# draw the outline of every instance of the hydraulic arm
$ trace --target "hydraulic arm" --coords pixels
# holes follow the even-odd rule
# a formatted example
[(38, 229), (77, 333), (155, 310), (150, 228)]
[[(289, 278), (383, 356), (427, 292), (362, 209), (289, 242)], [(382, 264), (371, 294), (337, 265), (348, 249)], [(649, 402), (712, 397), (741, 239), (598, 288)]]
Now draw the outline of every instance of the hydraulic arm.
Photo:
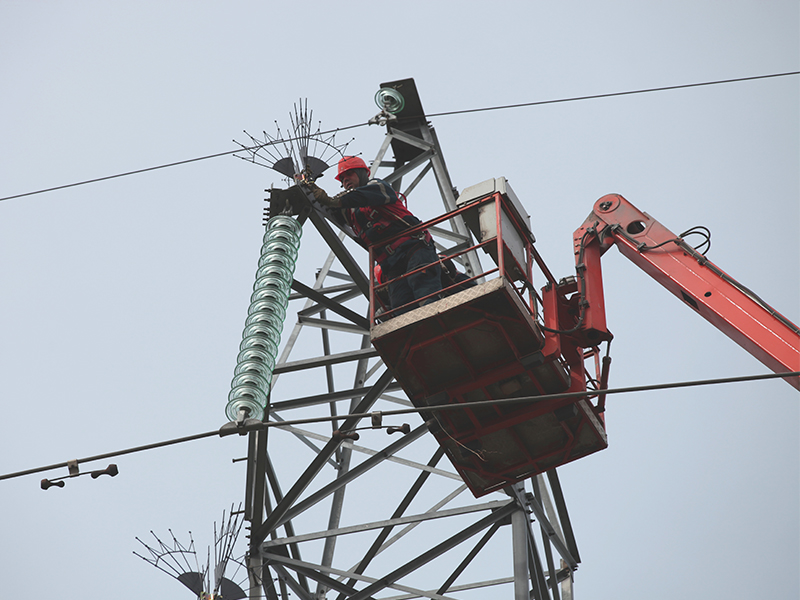
[[(637, 209), (621, 195), (607, 195), (596, 201), (593, 211), (574, 235), (578, 272), (583, 278), (585, 305), (580, 329), (589, 339), (599, 337), (605, 330), (602, 278), (599, 258), (611, 245), (616, 245), (620, 252), (707, 320), (776, 373), (800, 371), (800, 329), (793, 323), (727, 274), (704, 256), (653, 218)], [(785, 378), (794, 387), (800, 389), (800, 377)]]

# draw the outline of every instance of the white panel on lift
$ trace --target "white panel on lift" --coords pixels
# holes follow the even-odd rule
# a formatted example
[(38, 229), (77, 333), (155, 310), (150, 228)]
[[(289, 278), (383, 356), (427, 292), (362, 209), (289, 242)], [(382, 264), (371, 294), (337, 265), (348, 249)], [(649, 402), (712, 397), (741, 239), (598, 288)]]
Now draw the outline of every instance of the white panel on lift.
[[(500, 192), (506, 201), (500, 216), (503, 241), (506, 248), (506, 260), (512, 255), (519, 266), (519, 270), (506, 264), (507, 273), (515, 278), (523, 278), (526, 264), (525, 249), (525, 240), (535, 241), (530, 230), (530, 218), (505, 178), (490, 179), (465, 189), (458, 198), (457, 205), (462, 207)], [(464, 213), (465, 221), (475, 237), (482, 242), (496, 237), (498, 233), (498, 226), (494, 204), (484, 204), (475, 211), (469, 210)], [(499, 259), (495, 247), (484, 247), (484, 251), (491, 255), (497, 265)], [(509, 213), (513, 214), (515, 219), (510, 218)], [(520, 226), (514, 225), (515, 220)]]
[(530, 217), (526, 211), (505, 177), (492, 178), (464, 189), (457, 200), (457, 206), (461, 207), (492, 194), (498, 192), (507, 197), (510, 203), (520, 220), (526, 227), (533, 242), (535, 240), (530, 232)]

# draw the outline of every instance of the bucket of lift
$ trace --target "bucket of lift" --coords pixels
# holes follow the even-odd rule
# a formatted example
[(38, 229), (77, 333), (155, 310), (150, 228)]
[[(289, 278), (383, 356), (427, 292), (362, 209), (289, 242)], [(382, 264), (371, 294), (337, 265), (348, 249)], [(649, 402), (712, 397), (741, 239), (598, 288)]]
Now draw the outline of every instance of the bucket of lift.
[[(479, 243), (453, 256), (479, 248), (491, 257), (495, 267), (473, 277), (468, 285), (443, 290), (441, 299), (392, 317), (399, 307), (377, 316), (372, 306), (371, 342), (422, 416), (433, 421), (431, 431), (476, 497), (607, 447), (604, 422), (589, 401), (566, 398), (535, 400), (539, 396), (585, 390), (582, 355), (579, 361), (562, 355), (564, 344), (552, 341), (553, 334), (542, 331), (537, 313), (541, 300), (535, 293), (531, 274), (533, 262), (542, 263), (534, 248), (527, 215), (505, 179), (493, 179), (465, 190), (459, 198), (457, 210), (419, 226), (428, 229), (460, 212)], [(524, 397), (535, 399), (517, 403), (492, 401)], [(556, 325), (559, 315), (544, 315), (546, 321)], [(376, 290), (371, 295), (372, 302), (378, 304), (380, 295)]]

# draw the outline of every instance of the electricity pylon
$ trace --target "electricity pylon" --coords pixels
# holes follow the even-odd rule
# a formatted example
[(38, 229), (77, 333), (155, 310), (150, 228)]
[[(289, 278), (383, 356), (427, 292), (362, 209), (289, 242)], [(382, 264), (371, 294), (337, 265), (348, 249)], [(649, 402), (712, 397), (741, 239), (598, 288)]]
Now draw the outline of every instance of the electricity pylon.
[[(369, 281), (365, 255), (352, 256), (346, 230), (337, 230), (323, 212), (307, 206), (293, 211), (287, 199), (286, 205), (307, 230), (314, 228), (331, 249), (310, 283), (293, 279), (290, 305), (303, 304), (288, 314), (296, 317), (273, 371), (271, 390), (264, 419), (272, 424), (307, 419), (322, 422), (276, 426), (249, 432), (244, 515), (250, 530), (247, 558), (251, 598), (365, 600), (369, 598), (466, 599), (470, 598), (571, 599), (572, 575), (580, 560), (556, 470), (476, 500), (453, 469), (442, 460), (443, 453), (420, 416), (384, 425), (382, 412), (411, 405), (371, 345), (368, 313)], [(382, 112), (372, 120), (386, 126), (387, 134), (371, 166), (371, 176), (379, 176), (409, 199), (426, 176), (433, 176), (446, 213), (455, 209), (458, 192), (452, 184), (435, 131), (426, 120), (412, 79), (384, 84), (376, 99)], [(263, 163), (289, 176), (306, 167), (313, 173), (323, 171), (329, 159), (311, 155), (307, 149), (314, 146), (336, 149), (335, 157), (344, 153), (340, 146), (311, 132), (302, 111), (292, 120), (297, 139), (305, 139), (298, 147), (287, 146)], [(456, 253), (472, 246), (468, 225), (458, 216), (431, 230), (440, 252)], [(320, 334), (311, 355), (292, 360), (300, 339), (316, 329)], [(459, 262), (469, 276), (481, 273), (479, 256), (471, 250)], [(296, 396), (313, 381), (325, 384), (322, 392)], [(391, 147), (395, 160), (385, 159)]]

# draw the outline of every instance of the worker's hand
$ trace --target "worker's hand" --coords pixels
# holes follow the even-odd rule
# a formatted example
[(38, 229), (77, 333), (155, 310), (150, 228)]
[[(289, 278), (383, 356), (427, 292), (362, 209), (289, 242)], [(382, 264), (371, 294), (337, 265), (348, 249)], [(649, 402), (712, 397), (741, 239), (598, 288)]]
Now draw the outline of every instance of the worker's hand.
[(313, 181), (304, 177), (304, 174), (300, 174), (293, 176), (299, 185), (311, 193), (317, 202), (322, 205), (331, 208), (341, 208), (341, 203), (338, 197), (332, 198), (321, 188)]
[(322, 189), (316, 186), (313, 187), (316, 189), (312, 189), (312, 193), (315, 199), (322, 205), (331, 208), (341, 208), (341, 201), (339, 197), (332, 198)]
[(341, 208), (341, 202), (338, 197), (336, 198), (332, 198), (321, 188), (314, 183), (311, 182), (304, 185), (312, 194), (316, 201), (322, 205), (331, 208)]

